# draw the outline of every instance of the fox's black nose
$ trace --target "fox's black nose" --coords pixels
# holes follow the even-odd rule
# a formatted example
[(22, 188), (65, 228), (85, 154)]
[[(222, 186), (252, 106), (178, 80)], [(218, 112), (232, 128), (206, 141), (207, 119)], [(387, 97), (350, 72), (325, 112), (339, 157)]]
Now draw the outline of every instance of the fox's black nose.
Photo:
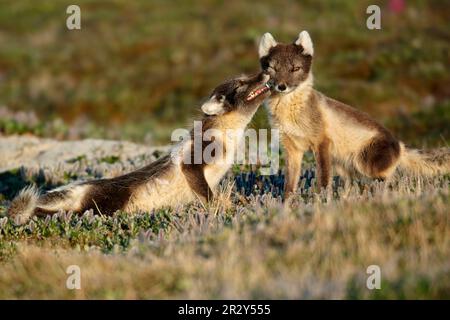
[(285, 91), (287, 88), (285, 84), (280, 84), (278, 85), (277, 86), (277, 90), (281, 92)]

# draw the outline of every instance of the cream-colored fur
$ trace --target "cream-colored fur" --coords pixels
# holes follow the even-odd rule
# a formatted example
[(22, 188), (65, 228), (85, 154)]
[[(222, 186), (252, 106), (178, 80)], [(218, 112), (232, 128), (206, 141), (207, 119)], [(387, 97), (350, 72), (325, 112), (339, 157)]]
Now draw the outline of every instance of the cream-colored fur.
[[(268, 101), (274, 126), (279, 129), (281, 134), (286, 134), (295, 138), (298, 145), (308, 149), (312, 148), (316, 141), (316, 136), (320, 135), (322, 131), (332, 142), (333, 155), (342, 160), (349, 158), (350, 154), (360, 151), (378, 132), (351, 120), (344, 114), (338, 112), (329, 106), (325, 100), (325, 96), (319, 92), (313, 89), (313, 77), (310, 73), (308, 79), (291, 92)], [(305, 109), (309, 108), (309, 98), (312, 93), (316, 95), (318, 99), (317, 108), (324, 123), (321, 129), (314, 120), (309, 117), (304, 117)]]
[(9, 213), (10, 217), (14, 220), (16, 224), (22, 224), (29, 220), (32, 215), (37, 202), (39, 198), (39, 193), (37, 187), (32, 185), (27, 187), (20, 191), (20, 192), (17, 196), (12, 202), (9, 208)]
[[(49, 192), (41, 196), (35, 188), (24, 191), (14, 200), (8, 214), (22, 216), (21, 223), (29, 219), (31, 215), (48, 215), (60, 210), (68, 210), (81, 211), (96, 208), (99, 213), (111, 214), (118, 210), (122, 210), (126, 212), (149, 211), (165, 207), (173, 207), (190, 202), (198, 198), (203, 201), (209, 201), (213, 195), (213, 191), (233, 163), (245, 129), (259, 106), (270, 91), (267, 82), (270, 76), (261, 73), (251, 76), (247, 76), (231, 79), (217, 87), (207, 102), (201, 108), (206, 115), (201, 122), (204, 127), (194, 127), (189, 137), (174, 147), (169, 156), (164, 157), (147, 166), (121, 176), (108, 179), (104, 179), (69, 185)], [(236, 99), (228, 99), (232, 93)], [(192, 152), (202, 152), (194, 156)], [(204, 141), (195, 141), (200, 138)], [(195, 163), (198, 159), (201, 163)]]
[(401, 154), (399, 168), (402, 171), (412, 173), (416, 175), (422, 175), (431, 176), (450, 173), (450, 153), (448, 148), (444, 148), (425, 151), (406, 148), (402, 142), (401, 145)]
[(79, 183), (73, 183), (68, 185), (54, 189), (50, 192), (66, 191), (69, 193), (57, 203), (42, 204), (38, 202), (37, 205), (41, 208), (47, 210), (55, 210), (53, 211), (63, 210), (67, 211), (71, 210), (75, 211), (80, 209), (83, 196), (89, 191), (90, 185), (83, 185)]
[[(269, 100), (269, 108), (272, 118), (273, 127), (279, 128), (282, 140), (288, 140), (300, 159), (307, 150), (314, 150), (324, 137), (330, 140), (330, 153), (332, 161), (341, 172), (346, 171), (352, 176), (356, 173), (368, 176), (367, 169), (361, 161), (357, 161), (362, 150), (369, 145), (379, 133), (378, 128), (369, 126), (355, 118), (338, 109), (334, 108), (323, 94), (313, 89), (313, 78), (311, 73), (307, 79), (291, 92), (284, 95), (280, 95)], [(390, 167), (380, 173), (380, 177), (389, 178), (395, 173), (397, 168), (410, 173), (426, 175), (444, 174), (450, 172), (450, 158), (448, 150), (442, 150), (437, 157), (436, 152), (423, 153), (419, 151), (405, 148), (404, 144), (400, 142), (400, 157), (392, 163)], [(311, 108), (319, 112), (309, 117)], [(311, 107), (310, 102), (315, 100), (315, 105)], [(440, 163), (435, 160), (439, 157), (441, 158)], [(315, 99), (311, 100), (311, 95), (315, 95)]]
[(175, 207), (178, 205), (193, 201), (195, 199), (195, 195), (191, 190), (181, 170), (181, 166), (178, 164), (172, 164), (163, 175), (140, 186), (132, 195), (124, 210), (126, 212), (143, 212), (165, 207)]
[(331, 178), (331, 167), (334, 163), (341, 173), (347, 172), (346, 176), (364, 175), (373, 178), (389, 179), (398, 168), (406, 172), (425, 175), (448, 173), (450, 169), (450, 149), (422, 151), (405, 148), (388, 130), (368, 115), (343, 103), (332, 99), (313, 89), (312, 62), (315, 49), (308, 31), (302, 31), (293, 44), (277, 43), (271, 34), (267, 33), (262, 37), (259, 47), (259, 56), (263, 71), (270, 75), (271, 90), (277, 94), (271, 96), (268, 107), (272, 120), (272, 126), (280, 129), (281, 141), (285, 152), (286, 168), (285, 191), (287, 195), (296, 191), (301, 173), (301, 161), (305, 151), (312, 150), (316, 160), (316, 177), (319, 187), (329, 186)]
[[(194, 201), (197, 197), (190, 187), (182, 171), (181, 166), (187, 152), (189, 152), (192, 141), (188, 140), (175, 146), (171, 153), (171, 162), (165, 169), (164, 173), (140, 186), (133, 192), (127, 204), (123, 210), (128, 213), (149, 211), (165, 207), (173, 207)], [(96, 188), (93, 185), (75, 183), (52, 190), (52, 192), (64, 191), (68, 193), (58, 201), (45, 204), (39, 203), (39, 191), (34, 187), (23, 189), (14, 202), (9, 211), (11, 216), (17, 215), (16, 223), (22, 224), (29, 220), (35, 207), (51, 211), (56, 210), (75, 211), (79, 210), (85, 194), (90, 194), (90, 188)], [(213, 162), (205, 166), (205, 177), (211, 189), (214, 190), (233, 163), (237, 148), (242, 138), (241, 134), (227, 134), (227, 130), (233, 130), (238, 133), (243, 132), (253, 114), (239, 114), (232, 112), (223, 116), (214, 129), (221, 139), (226, 152), (224, 158), (219, 157)]]
[[(175, 207), (178, 205), (190, 202), (196, 199), (196, 195), (191, 190), (181, 170), (181, 163), (185, 156), (185, 152), (190, 152), (191, 141), (187, 141), (175, 147), (176, 149), (172, 153), (172, 164), (167, 170), (164, 175), (141, 186), (132, 196), (125, 210), (126, 212), (147, 211), (165, 206), (170, 206)], [(232, 112), (223, 116), (216, 121), (215, 132), (221, 140), (226, 151), (225, 157), (218, 157), (214, 159), (215, 161), (205, 166), (204, 173), (209, 186), (213, 191), (234, 162), (234, 158), (238, 146), (242, 138), (242, 134), (230, 134), (230, 130), (235, 133), (243, 133), (246, 126), (252, 117), (254, 113), (245, 115), (237, 112)], [(165, 183), (170, 180), (169, 184)]]

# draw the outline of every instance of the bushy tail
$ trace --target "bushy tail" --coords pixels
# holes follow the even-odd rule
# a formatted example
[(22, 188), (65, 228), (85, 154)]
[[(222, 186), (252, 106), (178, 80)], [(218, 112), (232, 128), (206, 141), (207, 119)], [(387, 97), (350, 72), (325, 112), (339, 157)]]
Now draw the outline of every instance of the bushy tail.
[(39, 191), (34, 185), (30, 185), (32, 186), (27, 187), (20, 191), (20, 192), (13, 200), (8, 210), (8, 215), (18, 224), (22, 224), (28, 221), (33, 214), (37, 204), (39, 197)]
[(443, 148), (431, 150), (426, 150), (408, 149), (402, 143), (402, 153), (399, 166), (400, 170), (408, 173), (412, 173), (417, 175), (430, 176), (441, 175), (450, 173), (450, 148)]
[(88, 185), (71, 185), (58, 189), (53, 190), (43, 195), (40, 195), (39, 190), (34, 185), (24, 188), (13, 200), (8, 210), (8, 216), (15, 221), (16, 224), (24, 224), (34, 215), (42, 216), (55, 213), (61, 210), (79, 210), (82, 199), (87, 190)]

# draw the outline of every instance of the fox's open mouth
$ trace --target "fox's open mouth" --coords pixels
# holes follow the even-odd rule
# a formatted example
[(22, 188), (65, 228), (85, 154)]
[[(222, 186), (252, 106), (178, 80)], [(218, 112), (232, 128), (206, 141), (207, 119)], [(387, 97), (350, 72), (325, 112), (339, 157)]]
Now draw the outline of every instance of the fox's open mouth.
[(265, 85), (254, 90), (250, 92), (250, 94), (246, 97), (246, 101), (250, 101), (254, 99), (260, 95), (264, 93), (269, 91), (270, 89), (269, 85), (267, 84), (265, 84)]

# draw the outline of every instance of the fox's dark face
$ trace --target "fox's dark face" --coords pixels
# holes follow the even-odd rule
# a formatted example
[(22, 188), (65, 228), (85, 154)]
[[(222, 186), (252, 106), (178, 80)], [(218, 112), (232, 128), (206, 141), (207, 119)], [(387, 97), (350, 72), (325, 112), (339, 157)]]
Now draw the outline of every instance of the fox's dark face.
[(263, 72), (267, 73), (270, 77), (269, 85), (274, 92), (283, 94), (291, 92), (293, 90), (308, 78), (311, 68), (313, 53), (313, 47), (311, 39), (309, 35), (306, 31), (302, 31), (299, 35), (298, 39), (292, 44), (278, 44), (272, 36), (268, 33), (264, 34), (261, 40), (259, 48), (260, 61)]
[(246, 113), (255, 111), (258, 106), (270, 95), (270, 90), (267, 83), (270, 77), (266, 74), (260, 73), (252, 76), (243, 76), (234, 78), (223, 83), (214, 89), (207, 102), (202, 105), (202, 111), (208, 115), (220, 115), (235, 111)]

